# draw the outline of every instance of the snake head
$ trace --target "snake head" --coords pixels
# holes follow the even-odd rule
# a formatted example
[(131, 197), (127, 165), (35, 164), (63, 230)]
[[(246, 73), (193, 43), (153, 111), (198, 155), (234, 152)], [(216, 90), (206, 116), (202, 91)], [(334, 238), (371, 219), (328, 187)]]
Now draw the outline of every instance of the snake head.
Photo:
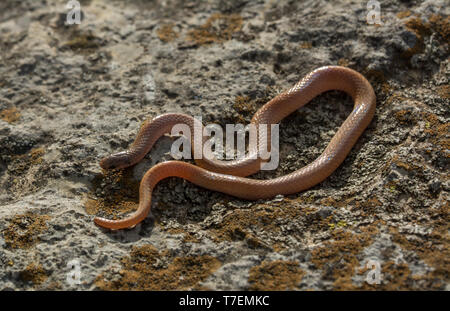
[(124, 151), (109, 156), (104, 158), (100, 161), (100, 166), (104, 169), (118, 169), (125, 168), (131, 165), (130, 156), (128, 152)]

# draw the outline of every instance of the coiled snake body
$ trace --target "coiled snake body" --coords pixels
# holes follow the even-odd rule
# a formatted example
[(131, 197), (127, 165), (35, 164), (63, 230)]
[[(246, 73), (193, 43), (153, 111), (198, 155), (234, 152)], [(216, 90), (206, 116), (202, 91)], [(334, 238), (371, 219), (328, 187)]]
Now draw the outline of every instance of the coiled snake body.
[[(270, 198), (280, 194), (286, 195), (305, 190), (323, 181), (342, 163), (361, 134), (369, 124), (374, 114), (376, 98), (372, 86), (361, 74), (349, 68), (337, 66), (325, 66), (312, 71), (290, 89), (275, 97), (259, 109), (251, 120), (252, 124), (276, 124), (288, 115), (308, 102), (319, 94), (329, 90), (339, 90), (347, 93), (354, 99), (354, 107), (351, 113), (343, 123), (321, 155), (311, 163), (289, 174), (269, 180), (257, 180), (244, 177), (259, 171), (262, 159), (249, 156), (234, 161), (222, 161), (215, 159), (195, 160), (199, 166), (179, 161), (169, 161), (158, 164), (147, 171), (140, 184), (138, 209), (132, 215), (120, 220), (111, 220), (98, 217), (94, 219), (95, 223), (105, 228), (118, 229), (131, 227), (144, 220), (150, 211), (152, 190), (159, 181), (168, 177), (181, 177), (199, 186), (245, 199), (257, 199)], [(123, 168), (133, 165), (140, 161), (163, 134), (169, 133), (175, 124), (187, 124), (193, 130), (195, 120), (191, 117), (183, 114), (163, 114), (143, 124), (133, 144), (128, 150), (111, 155), (101, 160), (100, 165), (103, 169)], [(270, 133), (263, 137), (258, 137), (258, 144), (270, 142)], [(249, 150), (249, 154), (257, 150)]]

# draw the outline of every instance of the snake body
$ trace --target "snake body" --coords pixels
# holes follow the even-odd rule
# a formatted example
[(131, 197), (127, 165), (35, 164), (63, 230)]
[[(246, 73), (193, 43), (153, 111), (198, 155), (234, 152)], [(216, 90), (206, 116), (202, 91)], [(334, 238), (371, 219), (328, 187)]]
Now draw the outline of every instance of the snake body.
[[(169, 161), (158, 164), (147, 171), (140, 184), (138, 209), (132, 215), (120, 220), (111, 220), (98, 217), (94, 219), (95, 223), (105, 228), (118, 229), (132, 227), (145, 219), (150, 211), (152, 190), (160, 180), (170, 177), (178, 177), (183, 178), (201, 187), (249, 200), (270, 198), (280, 194), (285, 195), (303, 191), (323, 181), (342, 163), (359, 137), (371, 121), (375, 112), (376, 98), (372, 87), (365, 77), (351, 69), (339, 66), (325, 66), (312, 71), (291, 88), (275, 97), (259, 109), (251, 120), (252, 124), (276, 124), (288, 115), (325, 91), (338, 90), (346, 92), (353, 98), (354, 107), (351, 113), (343, 123), (321, 155), (311, 163), (289, 174), (269, 180), (258, 180), (244, 177), (259, 171), (262, 159), (249, 156), (258, 150), (250, 150), (246, 157), (231, 161), (223, 161), (215, 159), (207, 159), (195, 160), (198, 166), (179, 161)], [(127, 150), (109, 156), (101, 160), (100, 165), (103, 169), (123, 168), (136, 164), (147, 154), (157, 140), (163, 135), (170, 132), (174, 124), (187, 124), (192, 130), (196, 120), (188, 115), (171, 113), (162, 115), (144, 123), (131, 147)], [(258, 137), (258, 144), (270, 143), (270, 131), (266, 136)]]

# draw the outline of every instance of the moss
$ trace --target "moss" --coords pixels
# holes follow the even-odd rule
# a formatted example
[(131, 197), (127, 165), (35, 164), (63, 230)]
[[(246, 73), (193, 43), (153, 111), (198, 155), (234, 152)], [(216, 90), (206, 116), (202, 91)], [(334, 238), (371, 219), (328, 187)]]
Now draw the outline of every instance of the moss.
[(423, 52), (425, 48), (424, 37), (430, 35), (430, 30), (428, 25), (423, 23), (422, 19), (418, 17), (414, 17), (405, 22), (406, 28), (413, 32), (416, 36), (416, 41), (414, 46), (408, 49), (401, 54), (401, 57), (409, 61), (412, 56)]
[(397, 102), (398, 103), (404, 102), (410, 100), (399, 93), (396, 92), (387, 98), (385, 102), (382, 102), (379, 104), (383, 105), (392, 106), (393, 104)]
[[(392, 241), (404, 249), (413, 252), (433, 270), (424, 274), (414, 276), (407, 263), (397, 263), (393, 261), (388, 261), (381, 263), (382, 283), (371, 285), (365, 282), (360, 286), (356, 286), (350, 282), (341, 282), (341, 289), (380, 290), (445, 290), (446, 287), (450, 280), (448, 272), (450, 270), (449, 231), (449, 204), (447, 202), (439, 208), (431, 212), (430, 216), (432, 223), (427, 223), (427, 226), (431, 226), (433, 230), (431, 234), (423, 235), (416, 235), (411, 239), (403, 233), (399, 232), (397, 227), (391, 226), (387, 226), (392, 237)], [(366, 266), (357, 270), (357, 275), (363, 275), (367, 273), (368, 269)]]
[(382, 206), (382, 204), (375, 195), (374, 197), (372, 197), (368, 199), (364, 202), (363, 206), (374, 207), (378, 207)]
[(377, 89), (378, 89), (386, 95), (388, 95), (389, 94), (391, 90), (391, 86), (389, 84), (387, 80), (384, 72), (380, 70), (376, 70), (372, 69), (368, 70), (367, 69), (363, 71), (364, 76), (369, 80), (376, 90)]
[(416, 165), (407, 163), (403, 161), (396, 159), (393, 162), (396, 166), (403, 169), (407, 171), (411, 171), (419, 169), (420, 168)]
[(445, 99), (449, 99), (450, 97), (450, 85), (448, 84), (444, 85), (443, 85), (439, 87), (438, 88), (438, 94), (439, 94), (441, 98)]
[(49, 281), (42, 290), (50, 291), (61, 290), (63, 289), (63, 286), (60, 282), (56, 281)]
[(190, 232), (186, 232), (184, 236), (183, 241), (184, 243), (188, 242), (195, 243), (199, 243), (200, 241), (195, 235), (194, 233)]
[(362, 211), (362, 216), (366, 215), (366, 216), (370, 215), (374, 215), (378, 214), (380, 209), (383, 205), (383, 204), (378, 198), (376, 195), (374, 195), (368, 198), (364, 199), (360, 201), (356, 201), (353, 209)]
[(433, 14), (429, 19), (430, 26), (433, 30), (439, 34), (444, 41), (444, 42), (449, 43), (450, 41), (450, 16), (443, 17), (443, 16), (437, 14)]
[(315, 248), (311, 251), (311, 261), (317, 268), (322, 269), (324, 279), (330, 280), (334, 282), (334, 289), (338, 290), (353, 289), (354, 286), (351, 279), (359, 265), (358, 255), (363, 249), (371, 244), (374, 236), (378, 233), (378, 229), (375, 225), (371, 225), (359, 228), (362, 233), (354, 233), (340, 228), (332, 231), (332, 240), (326, 241), (320, 246)]
[(428, 136), (429, 141), (433, 144), (439, 148), (437, 149), (446, 153), (450, 148), (450, 139), (448, 138), (450, 131), (449, 132), (450, 122), (445, 123), (441, 122), (435, 114), (426, 112), (423, 112), (422, 115), (423, 118), (426, 122), (426, 127), (424, 131)]
[(300, 44), (300, 48), (305, 49), (311, 49), (312, 47), (312, 43), (310, 42), (303, 42)]
[(181, 228), (170, 228), (166, 230), (165, 231), (172, 234), (183, 234), (183, 242), (199, 243), (200, 241), (195, 235), (195, 233), (191, 232), (189, 232)]
[[(375, 284), (371, 285), (365, 282), (358, 288), (354, 287), (353, 289), (368, 290), (385, 290), (389, 291), (410, 290), (444, 290), (448, 281), (448, 271), (443, 271), (442, 267), (424, 275), (413, 275), (407, 263), (397, 263), (393, 261), (388, 261), (381, 264), (382, 284)], [(361, 275), (366, 273), (368, 269), (364, 268), (357, 273)]]
[(407, 17), (411, 16), (412, 12), (411, 14), (411, 11), (404, 11), (397, 13), (396, 16), (401, 19), (403, 19)]
[(100, 46), (101, 40), (95, 36), (90, 32), (83, 33), (79, 31), (75, 31), (71, 34), (71, 38), (62, 45), (62, 49), (69, 49), (75, 52), (85, 54), (89, 54), (95, 52)]
[(246, 233), (245, 237), (245, 241), (248, 247), (254, 249), (264, 249), (278, 251), (282, 249), (282, 247), (279, 249), (276, 248), (277, 245), (273, 245), (271, 246), (266, 243), (253, 234), (249, 233)]
[(205, 24), (193, 30), (188, 33), (187, 40), (199, 45), (218, 43), (226, 41), (231, 39), (233, 34), (241, 30), (242, 26), (242, 17), (236, 14), (227, 15), (218, 13), (215, 13), (209, 17)]
[(43, 162), (43, 158), (42, 157), (45, 153), (45, 152), (44, 148), (40, 147), (38, 148), (34, 148), (30, 150), (29, 155), (29, 159), (32, 165), (35, 165), (40, 164)]
[(13, 108), (5, 109), (0, 111), (0, 119), (1, 119), (11, 124), (19, 120), (21, 116), (20, 112), (18, 111), (16, 107), (11, 107)]
[[(119, 274), (119, 279), (111, 281), (104, 280), (104, 274), (97, 277), (95, 284), (100, 290), (178, 290), (201, 289), (199, 282), (204, 280), (221, 266), (220, 260), (208, 255), (181, 257), (172, 257), (167, 251), (159, 252), (156, 248), (151, 245), (146, 245), (141, 247), (133, 247), (129, 256), (122, 259), (123, 268)], [(161, 264), (162, 261), (166, 261), (166, 264)]]
[(434, 268), (434, 270), (421, 277), (421, 279), (427, 281), (428, 286), (433, 289), (443, 289), (450, 280), (449, 274), (450, 268), (450, 239), (449, 235), (450, 223), (450, 207), (448, 201), (443, 205), (431, 213), (433, 231), (428, 236), (418, 236), (414, 239), (409, 239), (403, 234), (398, 232), (398, 229), (394, 227), (389, 227), (393, 237), (393, 241), (405, 249), (412, 251), (418, 255), (425, 263)]
[(417, 120), (416, 116), (413, 112), (412, 110), (406, 109), (402, 109), (404, 110), (397, 111), (394, 115), (394, 116), (401, 125), (412, 126), (412, 125), (416, 125), (418, 120)]
[(238, 118), (238, 122), (241, 123), (246, 123), (247, 121), (245, 116), (247, 116), (247, 120), (249, 115), (253, 115), (256, 111), (256, 106), (255, 102), (251, 100), (249, 96), (237, 96), (233, 105), (233, 108), (239, 113)]
[(319, 204), (325, 206), (332, 206), (336, 208), (339, 208), (349, 206), (354, 200), (355, 202), (355, 196), (353, 194), (349, 195), (343, 196), (339, 199), (338, 200), (332, 197), (327, 197), (319, 200)]
[(305, 273), (300, 268), (298, 263), (294, 261), (285, 261), (279, 260), (270, 262), (265, 261), (261, 264), (250, 269), (248, 281), (250, 290), (277, 290), (279, 291), (296, 289), (302, 278)]
[(276, 91), (272, 86), (267, 86), (262, 97), (254, 99), (252, 99), (248, 96), (237, 96), (234, 102), (233, 107), (238, 113), (237, 120), (236, 118), (235, 123), (248, 124), (255, 113), (260, 107), (276, 96)]
[[(220, 223), (212, 225), (210, 229), (213, 237), (217, 242), (224, 241), (245, 241), (249, 246), (254, 248), (259, 247), (265, 248), (270, 247), (256, 236), (255, 232), (263, 231), (267, 233), (280, 233), (280, 229), (279, 220), (288, 219), (297, 219), (304, 216), (308, 212), (314, 211), (312, 208), (305, 208), (295, 204), (289, 204), (289, 202), (284, 202), (276, 206), (261, 205), (258, 207), (252, 207), (252, 209), (242, 209), (234, 210), (226, 215)], [(278, 248), (282, 247), (283, 244), (279, 244)]]
[(23, 191), (31, 191), (46, 184), (47, 180), (44, 176), (48, 171), (48, 166), (44, 164), (43, 156), (45, 153), (45, 149), (41, 147), (32, 149), (28, 152), (20, 155), (15, 154), (5, 157), (8, 164), (8, 177), (6, 183), (7, 184), (6, 191), (14, 195), (18, 193), (24, 194)]
[(179, 34), (173, 30), (174, 24), (170, 23), (171, 24), (166, 24), (161, 26), (157, 31), (157, 35), (160, 40), (164, 42), (169, 42), (174, 40), (179, 37)]
[(428, 22), (424, 22), (421, 18), (416, 16), (409, 19), (405, 22), (406, 28), (413, 32), (417, 36), (416, 44), (411, 48), (402, 53), (401, 57), (409, 61), (413, 55), (421, 53), (425, 50), (425, 46), (424, 42), (425, 38), (433, 33), (437, 33), (442, 41), (449, 44), (450, 38), (450, 17), (444, 17), (440, 15), (434, 14), (428, 18)]
[(87, 199), (84, 204), (86, 212), (91, 215), (100, 213), (114, 219), (121, 218), (125, 214), (134, 211), (138, 208), (139, 200), (139, 186), (140, 182), (134, 179), (132, 169), (128, 168), (129, 169), (119, 170), (105, 171), (101, 174), (96, 175), (92, 183), (92, 187)]
[(22, 271), (19, 274), (20, 279), (24, 281), (25, 282), (30, 282), (34, 284), (35, 285), (39, 285), (45, 282), (48, 277), (47, 273), (43, 268), (41, 265), (37, 265), (33, 263), (31, 263)]
[(338, 61), (338, 65), (341, 66), (348, 67), (350, 63), (349, 62), (348, 60), (344, 58), (340, 58)]
[(32, 167), (40, 164), (44, 161), (42, 157), (45, 153), (45, 149), (41, 147), (31, 149), (28, 153), (21, 155), (16, 155), (12, 157), (12, 163), (8, 167), (9, 172), (14, 175), (18, 175), (19, 176), (24, 174)]
[(47, 221), (50, 217), (47, 215), (39, 215), (28, 212), (29, 213), (14, 216), (7, 228), (2, 231), (7, 247), (12, 249), (23, 248), (29, 248), (39, 241), (38, 237), (40, 233), (47, 229)]

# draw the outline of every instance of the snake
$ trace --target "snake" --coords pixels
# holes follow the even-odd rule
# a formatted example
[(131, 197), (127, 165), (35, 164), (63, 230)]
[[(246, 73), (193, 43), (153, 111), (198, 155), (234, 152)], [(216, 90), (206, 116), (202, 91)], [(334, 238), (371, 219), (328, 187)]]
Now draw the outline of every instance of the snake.
[[(354, 105), (351, 112), (336, 132), (325, 149), (315, 160), (291, 173), (271, 179), (262, 180), (247, 177), (260, 170), (263, 159), (252, 156), (256, 149), (249, 150), (246, 156), (233, 160), (220, 160), (216, 158), (196, 159), (196, 165), (181, 161), (173, 160), (160, 163), (152, 167), (144, 174), (139, 186), (139, 204), (137, 210), (125, 218), (115, 220), (99, 217), (94, 218), (95, 225), (114, 230), (132, 228), (145, 219), (150, 211), (153, 188), (162, 180), (169, 177), (177, 177), (182, 178), (198, 186), (246, 200), (268, 199), (280, 195), (294, 194), (311, 188), (324, 180), (341, 165), (358, 139), (370, 123), (375, 113), (376, 103), (376, 96), (370, 83), (362, 74), (350, 68), (341, 66), (323, 66), (310, 72), (292, 87), (278, 95), (259, 108), (252, 118), (250, 123), (258, 126), (264, 124), (277, 124), (287, 116), (309, 102), (321, 93), (332, 90), (343, 91), (352, 97)], [(103, 158), (100, 162), (101, 169), (121, 169), (134, 165), (143, 159), (160, 137), (171, 132), (174, 125), (183, 123), (193, 130), (199, 121), (188, 115), (179, 113), (166, 113), (144, 122), (132, 144), (128, 149)], [(257, 141), (259, 145), (270, 144), (270, 130), (265, 134), (261, 134)], [(198, 143), (203, 144), (205, 140), (195, 141), (191, 138), (191, 144)]]

